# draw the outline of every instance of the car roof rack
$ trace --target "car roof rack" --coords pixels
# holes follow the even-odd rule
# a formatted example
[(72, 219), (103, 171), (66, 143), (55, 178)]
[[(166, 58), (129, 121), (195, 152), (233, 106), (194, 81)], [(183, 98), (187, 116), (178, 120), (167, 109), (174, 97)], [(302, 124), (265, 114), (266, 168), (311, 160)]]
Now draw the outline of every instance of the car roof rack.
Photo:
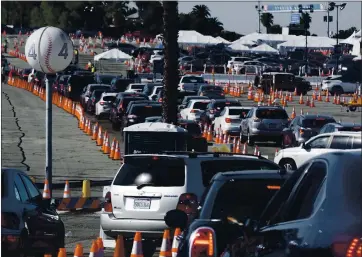
[(161, 153), (167, 154), (171, 154), (188, 155), (190, 159), (191, 158), (196, 158), (200, 155), (213, 155), (213, 157), (219, 157), (223, 155), (232, 156), (244, 156), (255, 157), (259, 159), (268, 160), (268, 159), (262, 156), (258, 156), (251, 154), (232, 153), (228, 152), (203, 152), (185, 151), (164, 151)]

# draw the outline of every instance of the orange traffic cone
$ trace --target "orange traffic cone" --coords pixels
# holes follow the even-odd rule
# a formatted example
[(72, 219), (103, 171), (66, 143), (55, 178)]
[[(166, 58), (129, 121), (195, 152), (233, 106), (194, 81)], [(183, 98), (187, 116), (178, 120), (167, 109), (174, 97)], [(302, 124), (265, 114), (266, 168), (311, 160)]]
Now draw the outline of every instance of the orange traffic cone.
[(340, 100), (340, 96), (339, 95), (337, 96), (336, 105), (340, 105), (341, 104)]
[(103, 144), (102, 129), (102, 128), (103, 127), (99, 126), (97, 137), (96, 145), (98, 146), (102, 146)]
[(247, 143), (244, 143), (243, 146), (242, 154), (247, 154)]
[(337, 100), (337, 97), (335, 92), (333, 99), (333, 104), (336, 104)]
[(236, 153), (236, 149), (237, 139), (238, 138), (234, 137), (233, 142), (233, 151), (231, 152)]
[(301, 109), (300, 114), (300, 115), (304, 115), (303, 109)]
[(314, 90), (312, 94), (312, 99), (316, 100), (317, 96), (316, 98), (316, 94)]
[(214, 140), (216, 144), (219, 144), (219, 129), (217, 129), (215, 133), (215, 139)]
[(103, 142), (102, 140), (103, 143), (100, 150), (102, 152), (104, 152), (105, 147), (106, 139), (108, 135), (107, 131), (105, 131), (103, 137)]
[(51, 198), (50, 194), (49, 183), (47, 179), (45, 179), (43, 193), (42, 197), (44, 198), (42, 199), (49, 199)]
[[(82, 244), (78, 243), (76, 246), (74, 253), (74, 257), (83, 257), (83, 248)], [(59, 257), (59, 255), (57, 256)], [(64, 256), (66, 257), (66, 255)]]
[(176, 230), (175, 230), (173, 239), (172, 244), (172, 248), (171, 253), (172, 251), (172, 257), (176, 257), (178, 252), (178, 248), (179, 244), (178, 237), (181, 233), (181, 229), (180, 228), (176, 228)]
[(291, 115), (291, 119), (294, 119), (296, 116), (295, 107), (293, 107), (292, 114)]
[(257, 156), (261, 156), (261, 153), (258, 149)]
[(63, 194), (63, 198), (70, 198), (71, 196), (69, 182), (67, 179), (65, 182), (65, 186)]
[(165, 229), (163, 236), (162, 242), (160, 250), (160, 252), (159, 256), (162, 257), (171, 257), (171, 245), (169, 231), (168, 229)]
[(313, 108), (315, 107), (314, 99), (312, 98), (310, 102), (310, 107)]
[(253, 100), (253, 96), (251, 88), (248, 92), (247, 100)]
[(111, 145), (110, 153), (109, 158), (113, 159), (115, 151), (116, 143), (116, 138), (114, 138)]
[(141, 234), (140, 232), (136, 232), (134, 238), (132, 250), (130, 257), (143, 257), (142, 243), (142, 239)]
[[(66, 251), (66, 249), (64, 248), (59, 248), (58, 254), (57, 257), (66, 257), (67, 256)], [(78, 257), (77, 255), (76, 257)]]
[(326, 102), (330, 102), (328, 89), (326, 92), (325, 101)]
[(117, 237), (116, 244), (114, 252), (113, 257), (125, 257), (124, 244), (124, 240), (122, 235), (118, 235)]
[(84, 126), (83, 130), (86, 134), (87, 133), (88, 127), (88, 119), (84, 118), (85, 122), (84, 120)]
[(103, 242), (102, 238), (98, 237), (96, 241), (97, 247), (98, 249), (97, 253), (97, 257), (104, 257), (104, 249)]
[(289, 96), (288, 101), (291, 102), (293, 101), (292, 93), (290, 93)]
[(258, 150), (259, 152), (258, 146), (255, 146), (254, 152), (254, 156), (255, 154), (257, 157), (258, 153)]
[(297, 88), (295, 86), (294, 95), (295, 96), (297, 96)]
[(98, 128), (99, 125), (98, 122), (93, 126), (92, 137), (91, 139), (93, 140), (97, 140)]
[(306, 106), (310, 106), (310, 103), (309, 96), (306, 96), (306, 100), (305, 104)]
[(212, 132), (211, 125), (209, 125), (207, 135), (207, 141), (210, 142), (212, 141)]
[(97, 255), (98, 249), (97, 244), (95, 240), (93, 240), (92, 243), (91, 248), (89, 253), (89, 257), (96, 257)]
[(119, 142), (117, 141), (116, 141), (114, 154), (113, 159), (114, 160), (121, 160), (121, 155)]
[(321, 92), (319, 91), (318, 97), (317, 100), (321, 102), (322, 100)]
[(92, 124), (90, 120), (89, 119), (87, 131), (87, 135), (92, 136), (92, 132), (94, 125), (92, 127)]
[(300, 95), (299, 104), (302, 104), (300, 105), (304, 104), (303, 96), (302, 93)]
[(107, 138), (106, 136), (103, 152), (105, 154), (109, 154), (110, 152), (110, 146), (109, 137), (107, 133)]

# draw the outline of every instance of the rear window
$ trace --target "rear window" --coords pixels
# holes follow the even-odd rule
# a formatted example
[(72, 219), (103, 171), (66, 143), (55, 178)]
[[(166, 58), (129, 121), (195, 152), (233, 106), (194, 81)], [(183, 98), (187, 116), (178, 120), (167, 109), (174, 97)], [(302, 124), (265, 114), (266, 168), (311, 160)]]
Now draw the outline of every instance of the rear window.
[(212, 86), (206, 86), (208, 87), (204, 87), (203, 86), (202, 91), (207, 92), (211, 92), (216, 91), (221, 92), (224, 90), (220, 87)]
[(94, 86), (90, 88), (90, 91), (99, 90), (105, 90), (105, 91), (110, 89), (110, 87), (102, 86)]
[(302, 126), (308, 128), (320, 128), (324, 126), (326, 124), (330, 123), (334, 123), (335, 121), (334, 119), (320, 118), (316, 118), (314, 119), (304, 119), (302, 122)]
[(240, 106), (242, 105), (238, 102), (231, 101), (229, 102), (218, 102), (214, 103), (214, 108), (220, 110), (224, 109), (225, 106)]
[(104, 96), (103, 99), (103, 101), (109, 101), (114, 102), (116, 98), (115, 96)]
[(131, 85), (131, 89), (142, 89), (142, 91), (145, 87), (145, 85)]
[(159, 105), (147, 105), (143, 106), (137, 105), (138, 106), (133, 106), (129, 113), (134, 115), (144, 117), (161, 116), (162, 114), (162, 107)]
[(208, 104), (208, 102), (196, 102), (195, 104), (194, 102), (193, 109), (205, 110)]
[(150, 156), (143, 156), (137, 157), (133, 156), (129, 156), (125, 158), (124, 164), (114, 180), (113, 185), (124, 186), (138, 186), (144, 184), (148, 184), (152, 186), (159, 187), (181, 187), (185, 185), (185, 164), (183, 159), (172, 158), (168, 157)]
[(275, 193), (279, 190), (280, 186), (284, 183), (284, 179), (244, 179), (240, 180), (231, 180), (227, 182), (220, 188), (214, 201), (211, 219), (219, 219), (223, 217), (231, 216), (239, 221), (243, 221), (247, 218), (255, 219), (259, 218), (263, 210)]
[(100, 76), (99, 78), (101, 83), (104, 84), (110, 84), (111, 82), (114, 78), (114, 76)]
[(182, 79), (182, 83), (205, 83), (204, 79), (202, 78), (204, 77), (185, 77)]
[(144, 97), (125, 97), (124, 99), (123, 97), (122, 103), (121, 101), (122, 107), (123, 109), (127, 109), (128, 104), (132, 101), (143, 100), (147, 99)]
[(201, 163), (202, 177), (203, 183), (205, 187), (209, 184), (212, 178), (216, 173), (221, 172), (231, 171), (252, 170), (278, 170), (281, 168), (277, 164), (270, 162), (262, 161), (247, 159), (241, 160), (221, 160), (205, 161)]
[(256, 117), (260, 119), (288, 119), (288, 116), (284, 109), (258, 109), (256, 112)]
[(242, 115), (242, 117), (244, 117), (248, 114), (249, 110), (247, 109), (229, 109), (229, 115)]
[(351, 127), (343, 127), (336, 129), (339, 131), (348, 131), (357, 132), (362, 131), (362, 127), (360, 126), (356, 126), (358, 125)]

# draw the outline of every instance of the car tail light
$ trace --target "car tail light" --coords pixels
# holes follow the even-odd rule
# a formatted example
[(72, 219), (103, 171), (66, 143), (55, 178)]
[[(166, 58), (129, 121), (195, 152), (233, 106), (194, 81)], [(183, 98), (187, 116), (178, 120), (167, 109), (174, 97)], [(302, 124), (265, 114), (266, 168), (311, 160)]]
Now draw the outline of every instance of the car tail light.
[(300, 135), (303, 135), (305, 131), (305, 130), (301, 128), (299, 131)]
[(190, 238), (190, 242), (189, 255), (191, 257), (211, 257), (216, 255), (215, 250), (216, 252), (216, 247), (215, 232), (212, 228), (208, 227), (200, 227), (193, 232)]
[(196, 113), (198, 111), (194, 109), (193, 109), (189, 112), (192, 113)]
[(16, 230), (19, 229), (20, 221), (20, 220), (16, 214), (12, 212), (1, 212), (1, 227), (4, 228), (8, 229), (12, 229)]
[(68, 87), (68, 91), (71, 92), (71, 85), (69, 83)]
[(254, 121), (255, 122), (259, 122), (262, 121), (258, 118), (254, 118), (253, 122)]
[(332, 245), (332, 249), (334, 256), (339, 257), (362, 257), (362, 237), (355, 237), (350, 240), (343, 241), (334, 243)]
[(138, 117), (135, 115), (128, 115), (127, 118), (130, 119), (134, 119)]
[(161, 97), (158, 101), (158, 102), (162, 103), (162, 99)]
[(231, 123), (231, 119), (229, 118), (225, 118), (225, 122), (227, 123)]
[(106, 103), (104, 101), (100, 101), (100, 105), (104, 105)]
[(191, 222), (194, 217), (198, 214), (198, 200), (196, 195), (191, 193), (185, 193), (180, 195), (177, 206), (176, 208), (180, 210), (185, 212), (188, 216), (189, 218), (189, 222)]
[(104, 205), (104, 212), (109, 212), (110, 214), (113, 210), (113, 208), (111, 200), (111, 192), (107, 192), (105, 196)]
[(201, 93), (200, 92), (200, 96), (203, 96), (205, 94)]

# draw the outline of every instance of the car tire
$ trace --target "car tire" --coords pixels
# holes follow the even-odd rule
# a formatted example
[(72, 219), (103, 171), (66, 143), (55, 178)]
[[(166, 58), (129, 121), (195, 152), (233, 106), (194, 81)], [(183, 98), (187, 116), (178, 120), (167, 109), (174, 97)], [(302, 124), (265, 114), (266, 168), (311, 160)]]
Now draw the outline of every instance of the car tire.
[(356, 106), (350, 106), (349, 109), (351, 112), (355, 112), (357, 108)]
[(282, 159), (279, 163), (279, 165), (283, 167), (287, 170), (296, 170), (297, 168), (295, 161), (293, 159), (287, 158), (289, 159)]
[(250, 135), (249, 130), (247, 133), (247, 142), (249, 146), (254, 146), (255, 142), (254, 137)]
[(240, 143), (245, 143), (246, 141), (246, 139), (242, 132), (242, 130), (240, 127)]

